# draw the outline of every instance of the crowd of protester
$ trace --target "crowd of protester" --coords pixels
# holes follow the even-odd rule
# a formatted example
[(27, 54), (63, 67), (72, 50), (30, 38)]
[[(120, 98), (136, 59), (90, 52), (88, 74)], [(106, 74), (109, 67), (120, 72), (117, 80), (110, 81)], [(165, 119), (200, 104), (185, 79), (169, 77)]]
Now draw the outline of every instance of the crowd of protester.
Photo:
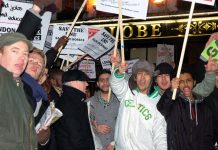
[[(205, 65), (197, 67), (205, 72), (197, 72), (197, 76), (203, 76), (203, 78), (196, 83), (196, 74), (190, 66), (183, 66), (179, 79), (175, 77), (175, 67), (165, 62), (155, 66), (145, 60), (139, 60), (133, 65), (131, 76), (127, 72), (128, 66), (125, 61), (121, 63), (119, 54), (111, 56), (111, 63), (115, 64), (116, 68), (113, 72), (105, 70), (100, 71), (96, 80), (97, 90), (93, 96), (87, 97), (87, 90), (89, 78), (84, 72), (76, 69), (70, 69), (64, 72), (54, 65), (60, 47), (64, 46), (68, 43), (68, 38), (64, 36), (59, 39), (55, 46), (44, 54), (43, 51), (36, 48), (30, 42), (40, 25), (41, 20), (40, 13), (43, 7), (53, 2), (51, 1), (34, 0), (33, 8), (27, 10), (16, 32), (4, 34), (0, 36), (0, 122), (0, 150), (7, 150), (93, 150), (193, 150), (215, 150), (218, 140), (218, 66), (211, 56)], [(56, 107), (63, 113), (62, 117), (50, 126), (44, 126), (38, 130), (35, 129), (40, 120), (47, 109), (51, 101), (54, 101)], [(173, 91), (177, 89), (175, 100), (172, 99)]]

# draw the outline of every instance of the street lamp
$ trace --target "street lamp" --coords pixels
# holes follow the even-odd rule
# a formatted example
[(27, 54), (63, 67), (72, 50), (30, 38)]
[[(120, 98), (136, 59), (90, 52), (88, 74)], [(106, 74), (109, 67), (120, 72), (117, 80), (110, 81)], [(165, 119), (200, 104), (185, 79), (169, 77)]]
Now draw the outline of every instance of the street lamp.
[(166, 1), (164, 0), (153, 0), (153, 3), (159, 5), (164, 3)]

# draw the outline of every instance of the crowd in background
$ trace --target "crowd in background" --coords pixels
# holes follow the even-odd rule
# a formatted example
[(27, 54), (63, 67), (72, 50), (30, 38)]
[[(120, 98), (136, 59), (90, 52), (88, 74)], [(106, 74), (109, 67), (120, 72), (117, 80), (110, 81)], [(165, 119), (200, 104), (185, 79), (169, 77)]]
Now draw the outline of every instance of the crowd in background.
[[(27, 10), (18, 28), (16, 33), (8, 33), (0, 36), (0, 116), (0, 149), (9, 150), (35, 150), (33, 149), (45, 150), (148, 150), (214, 150), (218, 140), (218, 70), (217, 62), (212, 57), (205, 63), (200, 60), (197, 70), (188, 65), (183, 67), (179, 78), (175, 77), (175, 67), (167, 63), (160, 63), (157, 67), (145, 60), (140, 60), (135, 63), (132, 68), (132, 75), (128, 75), (127, 71), (128, 67), (127, 62), (120, 62), (119, 52), (115, 56), (111, 56), (111, 63), (115, 64), (116, 68), (113, 72), (102, 69), (97, 76), (96, 81), (96, 86), (98, 90), (92, 95), (88, 94), (87, 90), (89, 78), (84, 72), (76, 69), (70, 69), (65, 72), (56, 67), (56, 58), (58, 54), (58, 49), (67, 44), (68, 39), (65, 35), (59, 39), (55, 46), (45, 53), (32, 45), (31, 41), (41, 22), (40, 13), (43, 7), (53, 2), (51, 1), (35, 0), (32, 8)], [(39, 122), (52, 100), (56, 107), (63, 113), (62, 117), (50, 126), (44, 126), (36, 131), (35, 127)], [(177, 89), (175, 100), (172, 99), (173, 91)]]

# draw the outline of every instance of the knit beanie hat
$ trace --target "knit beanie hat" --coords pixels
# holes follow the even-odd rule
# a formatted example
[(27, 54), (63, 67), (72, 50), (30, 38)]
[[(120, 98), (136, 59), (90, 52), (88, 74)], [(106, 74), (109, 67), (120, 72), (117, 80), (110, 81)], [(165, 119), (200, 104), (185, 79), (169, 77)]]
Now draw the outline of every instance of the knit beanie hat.
[(137, 84), (135, 80), (135, 78), (138, 72), (143, 71), (147, 72), (148, 73), (152, 76), (153, 76), (154, 72), (154, 66), (145, 60), (140, 60), (138, 61), (133, 65), (132, 70), (132, 75), (129, 80), (129, 85), (130, 89), (135, 89), (137, 88)]
[(148, 73), (152, 76), (153, 76), (154, 70), (154, 66), (145, 60), (139, 60), (133, 65), (132, 70), (133, 77), (134, 75), (135, 77), (137, 73), (141, 71), (144, 71)]
[(169, 74), (171, 78), (173, 74), (173, 68), (170, 64), (166, 63), (160, 63), (160, 64), (156, 66), (154, 76), (157, 77), (159, 75), (165, 74)]
[(83, 72), (79, 70), (69, 70), (65, 72), (64, 73), (62, 78), (62, 82), (64, 83), (72, 81), (88, 81), (88, 76)]
[(24, 41), (28, 46), (29, 50), (32, 50), (33, 46), (32, 44), (23, 34), (15, 32), (16, 33), (7, 33), (0, 36), (0, 48), (5, 47), (3, 46), (8, 46), (20, 41)]

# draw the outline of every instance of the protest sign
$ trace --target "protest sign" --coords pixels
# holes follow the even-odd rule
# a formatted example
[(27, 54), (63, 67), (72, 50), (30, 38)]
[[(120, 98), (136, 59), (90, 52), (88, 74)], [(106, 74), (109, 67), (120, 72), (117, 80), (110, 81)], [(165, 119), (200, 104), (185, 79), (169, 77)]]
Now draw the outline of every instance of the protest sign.
[(160, 44), (158, 44), (157, 47), (157, 56), (156, 65), (160, 64), (161, 63), (166, 62), (170, 64), (174, 61), (174, 45)]
[(218, 41), (217, 40), (213, 40), (203, 51), (201, 54), (200, 58), (204, 61), (206, 61), (204, 62), (208, 61), (210, 54), (214, 60), (218, 61)]
[[(69, 37), (69, 40), (67, 44), (61, 52), (61, 54), (75, 54), (74, 51), (74, 50), (78, 50), (79, 46), (80, 48), (84, 42), (88, 40), (88, 31), (83, 27), (74, 27), (74, 28)], [(52, 47), (56, 44), (59, 38), (66, 35), (66, 33), (68, 30), (70, 26), (65, 24), (63, 25), (53, 25), (53, 30), (52, 43)]]
[(110, 58), (111, 56), (107, 54), (105, 55), (103, 55), (100, 59), (101, 64), (103, 69), (106, 69), (111, 70), (111, 63)]
[(52, 14), (50, 13), (52, 12), (45, 12), (41, 18), (42, 18), (41, 25), (42, 23), (42, 26), (39, 31), (36, 35), (35, 37), (34, 35), (34, 40), (32, 42), (34, 46), (42, 50), (43, 50), (45, 43), (46, 38), (49, 26)]
[(71, 55), (60, 55), (59, 58), (64, 60), (68, 60), (70, 62), (74, 62), (76, 59), (77, 61), (78, 55), (74, 55), (70, 54)]
[[(126, 16), (132, 17), (140, 19), (144, 19), (145, 20), (147, 15), (148, 3), (150, 1), (146, 0), (122, 0), (122, 14)], [(118, 0), (96, 0), (96, 10), (101, 11), (107, 12), (110, 13), (114, 13), (119, 14), (118, 9)]]
[(79, 70), (84, 71), (82, 72), (86, 73), (87, 76), (91, 79), (95, 79), (96, 77), (95, 62), (90, 60), (84, 60), (80, 62), (79, 66)]
[(140, 59), (134, 59), (126, 61), (128, 65), (128, 74), (131, 75), (132, 73), (132, 69), (133, 65)]
[[(33, 4), (29, 3), (17, 2), (15, 1), (3, 0), (4, 4), (3, 2), (1, 13), (0, 11), (0, 35), (6, 33), (12, 32), (16, 32), (21, 20), (23, 17), (27, 9), (31, 8)], [(40, 49), (43, 49), (47, 32), (51, 17), (51, 12), (46, 12), (42, 17), (42, 26), (40, 30), (39, 30), (34, 38), (33, 43), (34, 46)]]
[[(215, 0), (195, 0), (196, 4), (197, 3), (208, 5), (214, 6), (215, 2)], [(183, 1), (188, 1), (192, 2), (194, 0), (185, 0)]]
[(78, 48), (81, 50), (91, 56), (92, 58), (96, 59), (102, 55), (110, 50), (111, 50), (114, 45), (115, 41), (115, 39), (109, 32), (104, 29), (102, 29), (102, 30), (98, 32), (91, 38), (86, 42), (85, 42), (81, 48)]
[(85, 29), (88, 30), (88, 39), (89, 39), (93, 36), (99, 31), (102, 29), (98, 27), (89, 26), (81, 25), (84, 26)]
[(48, 30), (45, 42), (43, 51), (46, 53), (49, 49), (50, 50), (52, 42), (53, 31), (53, 27), (51, 24), (48, 29)]

